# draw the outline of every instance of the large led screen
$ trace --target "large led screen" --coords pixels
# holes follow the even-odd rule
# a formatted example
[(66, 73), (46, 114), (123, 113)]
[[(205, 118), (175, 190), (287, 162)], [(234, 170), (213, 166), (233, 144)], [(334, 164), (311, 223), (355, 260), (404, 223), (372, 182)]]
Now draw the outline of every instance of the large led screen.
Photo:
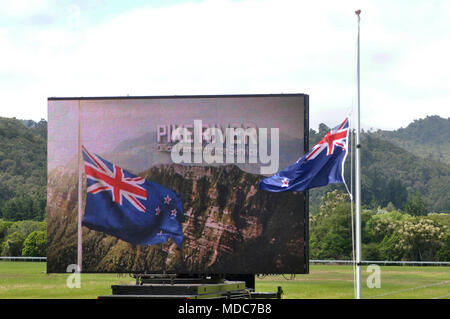
[[(206, 96), (71, 98), (48, 98), (48, 228), (47, 273), (62, 273), (81, 258), (82, 272), (209, 274), (308, 273), (308, 214), (307, 193), (299, 192), (271, 193), (258, 188), (259, 181), (294, 163), (308, 150), (308, 96), (303, 94), (281, 94), (277, 95), (240, 95)], [(78, 215), (82, 226), (78, 233)]]

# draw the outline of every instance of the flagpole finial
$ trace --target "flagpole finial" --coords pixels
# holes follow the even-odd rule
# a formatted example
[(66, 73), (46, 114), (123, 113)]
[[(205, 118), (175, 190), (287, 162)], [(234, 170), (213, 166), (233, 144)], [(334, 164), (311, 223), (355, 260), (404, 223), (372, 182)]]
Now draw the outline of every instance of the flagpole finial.
[(356, 10), (355, 13), (356, 15), (360, 15), (361, 11), (362, 10)]

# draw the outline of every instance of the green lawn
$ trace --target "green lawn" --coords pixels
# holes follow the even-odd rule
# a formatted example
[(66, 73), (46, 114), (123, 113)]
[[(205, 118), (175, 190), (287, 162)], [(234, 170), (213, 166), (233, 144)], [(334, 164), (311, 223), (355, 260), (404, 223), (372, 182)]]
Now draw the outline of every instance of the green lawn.
[(41, 298), (71, 298), (82, 299), (96, 298), (100, 295), (111, 295), (111, 284), (126, 283), (135, 283), (134, 279), (126, 275), (119, 276), (115, 274), (81, 274), (81, 288), (68, 288), (66, 282), (69, 274), (46, 274), (46, 262), (18, 262), (0, 261), (0, 298), (24, 298), (28, 299)]
[[(367, 278), (370, 273), (367, 273), (367, 266), (362, 266), (362, 294), (363, 298), (406, 299), (418, 298), (422, 299), (439, 298), (450, 299), (450, 267), (430, 267), (396, 266), (381, 266), (381, 288), (368, 288), (366, 282)], [(290, 276), (270, 276), (257, 280), (256, 289), (258, 291), (273, 290), (275, 286), (281, 286), (285, 293), (284, 298), (303, 299), (307, 299), (312, 298), (316, 299), (327, 298), (335, 299), (344, 298), (353, 298), (354, 294), (353, 275), (352, 266), (332, 265), (310, 265), (310, 274), (306, 275), (298, 275), (292, 280), (287, 280)]]
[[(119, 276), (114, 274), (81, 274), (81, 289), (75, 288), (71, 289), (66, 286), (67, 274), (46, 274), (46, 264), (38, 262), (13, 262), (1, 261), (0, 266), (0, 298), (95, 298), (100, 295), (111, 295), (111, 284), (134, 283), (134, 279), (126, 275)], [(367, 274), (365, 265), (363, 271), (363, 287), (362, 294), (364, 298), (450, 298), (450, 267), (423, 267), (381, 266), (381, 288), (375, 288), (369, 289), (366, 285)], [(298, 275), (290, 281), (290, 276), (267, 276), (256, 280), (256, 291), (276, 291), (277, 287), (281, 286), (284, 292), (283, 298), (296, 298), (300, 299), (315, 298), (353, 298), (353, 275), (351, 266), (331, 265), (310, 265), (310, 275)]]

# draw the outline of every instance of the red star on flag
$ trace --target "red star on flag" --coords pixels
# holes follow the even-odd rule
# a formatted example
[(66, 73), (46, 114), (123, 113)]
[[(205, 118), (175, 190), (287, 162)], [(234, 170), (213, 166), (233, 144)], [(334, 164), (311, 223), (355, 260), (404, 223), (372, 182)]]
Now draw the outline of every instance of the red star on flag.
[(175, 210), (174, 208), (171, 212), (172, 217), (173, 216), (176, 216), (177, 214), (176, 208)]
[(171, 199), (169, 195), (167, 195), (164, 199), (164, 203), (168, 205), (172, 199)]
[(155, 215), (158, 216), (159, 216), (161, 211), (159, 207), (159, 205), (155, 210)]
[(282, 185), (280, 186), (284, 187), (288, 187), (289, 186), (289, 182), (287, 178), (284, 178), (282, 181)]

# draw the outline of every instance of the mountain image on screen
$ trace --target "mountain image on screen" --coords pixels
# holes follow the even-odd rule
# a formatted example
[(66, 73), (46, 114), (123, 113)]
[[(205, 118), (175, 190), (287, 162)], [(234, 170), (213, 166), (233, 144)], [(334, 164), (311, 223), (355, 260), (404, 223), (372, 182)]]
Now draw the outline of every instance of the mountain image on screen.
[[(234, 165), (215, 167), (168, 164), (153, 167), (138, 174), (143, 178), (153, 181), (173, 190), (182, 195), (184, 213), (182, 225), (184, 240), (181, 249), (177, 249), (175, 242), (171, 240), (164, 244), (148, 246), (131, 244), (100, 232), (83, 228), (83, 270), (87, 272), (120, 272), (124, 269), (129, 269), (134, 272), (148, 272), (164, 270), (182, 273), (263, 273), (276, 270), (280, 273), (298, 271), (298, 265), (304, 262), (304, 228), (302, 211), (305, 199), (303, 193), (293, 193), (275, 194), (258, 190), (257, 186), (261, 176), (244, 172)], [(67, 265), (76, 262), (77, 240), (77, 175), (69, 171), (56, 169), (49, 174), (50, 189), (59, 191), (49, 192), (49, 204), (58, 205), (58, 209), (49, 209), (49, 212), (58, 212), (58, 216), (48, 216), (54, 221), (49, 223), (48, 238), (49, 247), (48, 251), (49, 267), (48, 272), (65, 272)]]

